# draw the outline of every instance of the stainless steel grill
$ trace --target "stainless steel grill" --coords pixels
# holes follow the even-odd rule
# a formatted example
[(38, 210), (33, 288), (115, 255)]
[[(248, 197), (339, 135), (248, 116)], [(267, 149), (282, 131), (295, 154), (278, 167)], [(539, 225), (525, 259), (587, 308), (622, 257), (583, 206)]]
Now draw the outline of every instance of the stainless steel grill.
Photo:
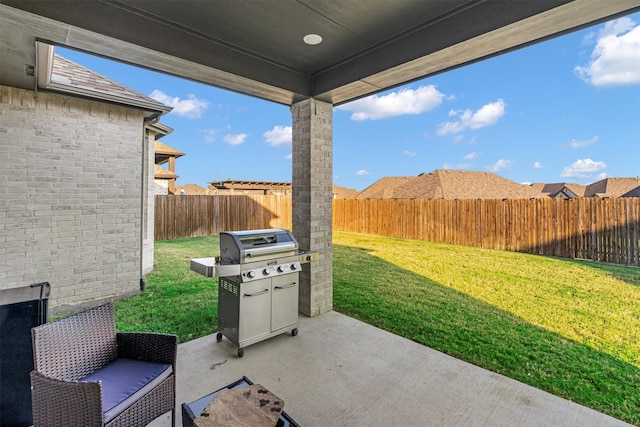
[(298, 303), (299, 273), (303, 264), (318, 260), (317, 252), (299, 250), (297, 241), (289, 231), (284, 229), (266, 229), (220, 233), (220, 256), (216, 258), (199, 258), (191, 260), (191, 270), (206, 276), (219, 278), (218, 295), (218, 329), (217, 340), (221, 342), (223, 335), (238, 346), (238, 356), (242, 357), (246, 346), (289, 331), (295, 336), (298, 331)]

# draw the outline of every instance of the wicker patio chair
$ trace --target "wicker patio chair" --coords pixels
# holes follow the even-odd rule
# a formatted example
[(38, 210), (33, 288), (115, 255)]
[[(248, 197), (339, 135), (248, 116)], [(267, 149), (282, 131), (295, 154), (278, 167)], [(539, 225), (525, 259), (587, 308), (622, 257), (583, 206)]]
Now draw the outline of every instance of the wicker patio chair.
[(175, 425), (175, 373), (177, 346), (176, 335), (145, 333), (116, 333), (113, 304), (108, 303), (32, 329), (34, 367), (31, 376), (34, 427), (45, 426), (143, 426), (170, 410), (172, 414), (172, 425)]

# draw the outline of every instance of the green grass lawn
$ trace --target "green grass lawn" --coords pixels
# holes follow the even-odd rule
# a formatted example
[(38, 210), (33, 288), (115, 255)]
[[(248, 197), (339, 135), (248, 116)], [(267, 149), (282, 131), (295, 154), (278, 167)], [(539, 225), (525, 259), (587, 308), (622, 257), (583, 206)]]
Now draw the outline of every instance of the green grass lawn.
[(387, 238), (349, 233), (334, 233), (334, 306), (336, 310), (456, 357), (640, 426), (640, 269), (419, 241)]
[[(334, 232), (334, 306), (335, 310), (451, 355), (640, 426), (640, 269), (427, 242), (339, 232)], [(156, 242), (154, 272), (147, 276), (147, 292), (116, 304), (118, 330), (143, 330), (178, 333), (181, 343), (216, 331), (217, 299), (217, 281), (189, 271), (189, 258), (218, 255), (218, 236)]]
[(190, 270), (190, 259), (218, 255), (219, 249), (218, 236), (211, 236), (155, 242), (154, 271), (145, 277), (147, 290), (134, 298), (115, 302), (117, 327), (119, 331), (145, 331), (178, 334), (180, 343), (210, 334), (217, 329), (217, 280), (200, 275)]

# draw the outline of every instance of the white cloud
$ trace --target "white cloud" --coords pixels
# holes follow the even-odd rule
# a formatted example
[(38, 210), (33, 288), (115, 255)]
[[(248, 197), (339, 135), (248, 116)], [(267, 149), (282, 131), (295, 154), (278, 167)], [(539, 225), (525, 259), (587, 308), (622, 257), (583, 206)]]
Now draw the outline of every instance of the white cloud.
[(405, 156), (409, 156), (411, 157), (416, 156), (416, 153), (414, 152), (412, 152), (408, 150), (404, 150), (403, 153)]
[(635, 84), (640, 83), (640, 26), (628, 17), (624, 17), (607, 23), (598, 35), (596, 44), (591, 54), (591, 61), (585, 66), (576, 66), (574, 70), (581, 79), (596, 86), (609, 86)]
[(515, 163), (513, 160), (499, 159), (494, 165), (488, 166), (485, 168), (487, 171), (494, 172), (494, 173), (502, 170), (510, 170), (514, 163)]
[(446, 122), (442, 124), (441, 124), (438, 130), (437, 131), (438, 134), (442, 136), (449, 134), (461, 132), (465, 129), (465, 126), (460, 122)]
[(292, 153), (290, 153), (283, 158), (287, 160), (292, 160)]
[(464, 163), (459, 163), (454, 165), (449, 163), (446, 163), (442, 165), (442, 169), (455, 170), (468, 170), (472, 168), (473, 166), (472, 164)]
[(477, 129), (483, 127), (490, 126), (496, 123), (505, 113), (506, 104), (501, 98), (496, 101), (485, 105), (475, 112), (468, 109), (463, 111), (449, 111), (449, 117), (454, 117), (458, 119), (441, 124), (437, 132), (441, 136), (461, 132), (468, 128), (471, 129)]
[(495, 124), (505, 113), (505, 104), (503, 100), (499, 98), (496, 102), (484, 105), (484, 106), (470, 117), (468, 126), (472, 129), (475, 129)]
[(374, 95), (361, 99), (336, 107), (341, 110), (352, 111), (351, 119), (356, 121), (369, 120), (375, 120), (402, 115), (415, 115), (432, 110), (439, 106), (445, 97), (445, 95), (438, 91), (434, 85), (421, 86), (415, 90), (404, 88), (396, 92), (392, 92), (383, 96)]
[(606, 168), (606, 164), (601, 161), (594, 161), (589, 158), (585, 159), (580, 159), (570, 165), (565, 167), (559, 176), (566, 178), (570, 178), (585, 179), (603, 175), (602, 170)]
[(217, 130), (213, 129), (204, 129), (203, 131), (205, 134), (205, 138), (204, 136), (205, 141), (210, 143), (215, 142), (216, 138)]
[(478, 157), (480, 155), (476, 152), (472, 152), (464, 156), (464, 160), (472, 160)]
[(201, 117), (203, 112), (208, 108), (209, 102), (205, 100), (199, 99), (193, 94), (188, 94), (188, 99), (182, 100), (178, 97), (172, 97), (157, 89), (151, 93), (150, 97), (166, 105), (173, 107), (171, 112), (183, 117), (190, 119), (196, 119)]
[(271, 130), (264, 132), (263, 136), (266, 142), (271, 146), (290, 146), (292, 143), (292, 126), (273, 126), (275, 127)]
[(594, 143), (598, 141), (598, 136), (594, 136), (594, 137), (587, 140), (578, 141), (578, 140), (573, 139), (569, 144), (570, 147), (576, 149), (585, 147)]
[(371, 175), (370, 174), (370, 172), (364, 169), (363, 169), (356, 171), (356, 175), (361, 176)]
[(537, 161), (535, 162), (534, 162), (533, 166), (535, 169), (539, 169), (543, 168), (543, 166), (541, 162)]
[(223, 137), (223, 141), (228, 144), (231, 145), (239, 145), (245, 142), (245, 140), (248, 135), (246, 134), (228, 134)]

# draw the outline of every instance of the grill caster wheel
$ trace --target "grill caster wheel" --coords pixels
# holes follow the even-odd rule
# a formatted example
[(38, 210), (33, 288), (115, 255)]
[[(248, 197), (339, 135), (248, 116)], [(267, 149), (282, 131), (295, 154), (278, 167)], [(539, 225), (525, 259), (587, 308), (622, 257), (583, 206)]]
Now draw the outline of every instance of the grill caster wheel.
[(243, 348), (239, 348), (237, 352), (238, 356), (238, 357), (242, 358), (244, 355), (244, 350)]
[(222, 333), (218, 332), (216, 336), (216, 340), (217, 342), (221, 342), (221, 341), (223, 337)]
[(293, 336), (297, 336), (298, 334), (298, 328), (295, 328), (291, 330), (291, 335)]

